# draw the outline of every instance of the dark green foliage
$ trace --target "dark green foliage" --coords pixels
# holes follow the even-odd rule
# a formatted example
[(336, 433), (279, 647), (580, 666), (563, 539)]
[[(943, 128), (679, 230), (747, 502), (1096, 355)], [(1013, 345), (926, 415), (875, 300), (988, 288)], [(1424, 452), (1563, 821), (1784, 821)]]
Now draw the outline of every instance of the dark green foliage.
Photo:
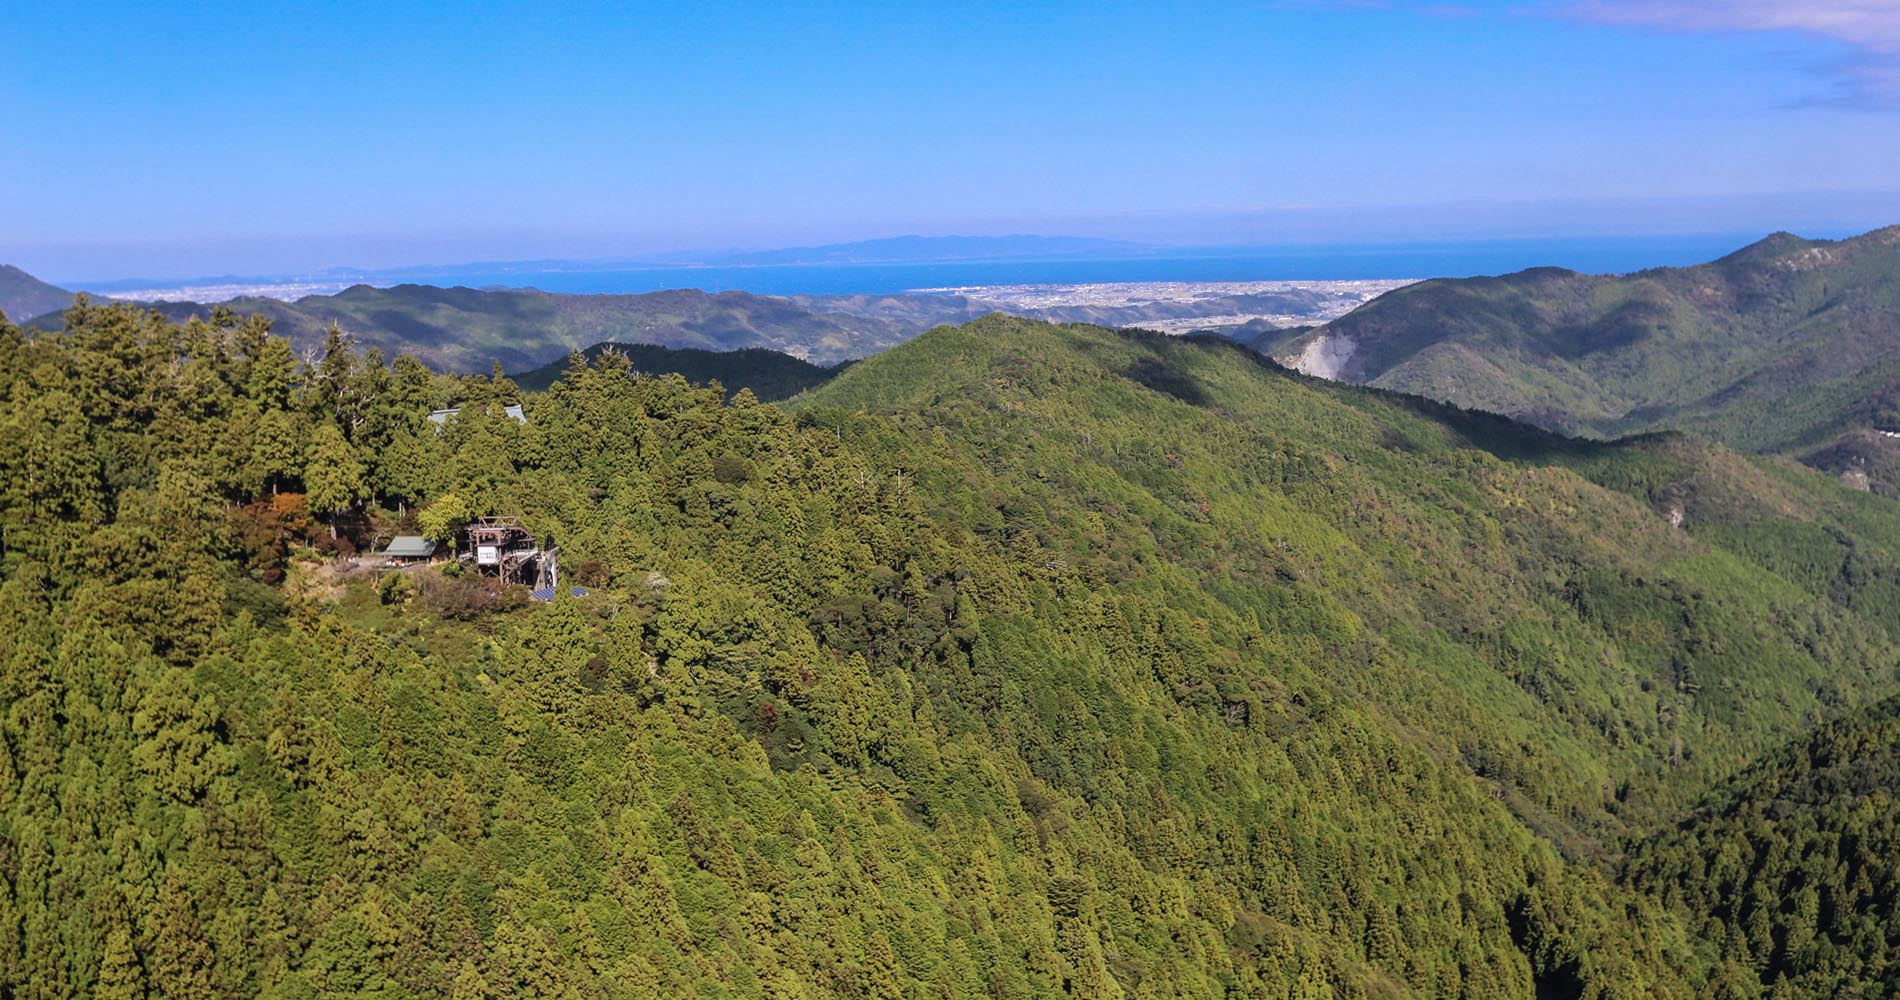
[(1145, 357), (1134, 361), (1121, 373), (1139, 385), (1168, 395), (1182, 402), (1192, 405), (1205, 405), (1208, 401), (1207, 395), (1192, 375), (1172, 366), (1165, 360), (1155, 357)]
[(579, 361), (572, 357), (513, 377), (518, 386), (531, 391), (546, 391), (573, 365), (590, 361), (606, 350), (622, 354), (634, 370), (655, 375), (678, 374), (696, 385), (717, 382), (733, 392), (748, 388), (761, 402), (781, 401), (828, 381), (844, 368), (842, 364), (824, 368), (779, 352), (758, 348), (723, 351), (711, 351), (692, 348), (677, 349), (648, 344), (602, 343), (586, 348)]
[(1280, 327), (1263, 320), (1255, 320), (1238, 327), (1216, 331), (1221, 335), (1240, 342), (1265, 355), (1278, 356), (1284, 347), (1315, 328), (1310, 325)]
[(1639, 846), (1627, 861), (1625, 878), (1703, 923), (1704, 934), (1773, 995), (1889, 997), (1900, 991), (1900, 942), (1894, 906), (1900, 890), (1900, 700), (1889, 700), (1825, 725), (1752, 768), (1677, 828)]
[[(0, 338), (22, 363), (0, 370), (0, 568), (0, 992), (7, 995), (1129, 997), (1687, 997), (1749, 983), (1701, 923), (1614, 879), (1621, 844), (1656, 833), (1800, 726), (1900, 690), (1887, 602), (1899, 547), (1891, 503), (1806, 472), (1676, 440), (1590, 446), (1409, 400), (1290, 376), (1238, 346), (999, 319), (934, 331), (801, 397), (794, 413), (601, 355), (525, 401), (525, 425), (501, 414), (518, 390), (504, 378), (445, 379), (339, 345), (300, 368), (254, 323), (168, 324), (142, 312), (82, 305), (59, 334)], [(519, 514), (596, 588), (532, 606), (468, 573), (419, 571), (392, 584), (311, 553), (315, 512), (335, 516), (341, 544), (490, 513)], [(316, 444), (360, 465), (368, 497), (306, 505)], [(260, 463), (255, 434), (274, 413), (299, 460)], [(401, 440), (428, 460), (408, 479), (384, 457)], [(463, 409), (437, 432), (423, 416), (451, 401)]]

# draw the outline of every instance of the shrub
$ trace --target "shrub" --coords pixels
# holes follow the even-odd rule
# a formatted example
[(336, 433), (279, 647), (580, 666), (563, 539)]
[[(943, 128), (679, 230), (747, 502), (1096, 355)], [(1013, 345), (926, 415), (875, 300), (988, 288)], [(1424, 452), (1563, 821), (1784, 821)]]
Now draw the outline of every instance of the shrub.
[(524, 587), (500, 584), (492, 579), (477, 575), (461, 574), (452, 577), (445, 574), (420, 576), (416, 581), (418, 596), (424, 608), (442, 617), (459, 620), (471, 620), (490, 614), (514, 611), (526, 605), (528, 596)]
[(405, 605), (416, 596), (417, 590), (415, 583), (408, 574), (401, 572), (390, 572), (385, 574), (379, 585), (379, 595), (382, 605)]

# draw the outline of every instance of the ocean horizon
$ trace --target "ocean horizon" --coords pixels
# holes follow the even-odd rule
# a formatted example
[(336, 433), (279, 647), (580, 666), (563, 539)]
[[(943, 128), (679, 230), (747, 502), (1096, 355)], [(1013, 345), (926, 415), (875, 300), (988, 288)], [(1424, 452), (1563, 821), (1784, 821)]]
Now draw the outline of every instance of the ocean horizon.
[(1064, 285), (1130, 282), (1209, 282), (1455, 278), (1506, 273), (1548, 265), (1589, 273), (1627, 273), (1654, 267), (1691, 265), (1712, 260), (1741, 248), (1760, 235), (1695, 234), (1612, 238), (1587, 237), (1402, 244), (1376, 244), (1163, 250), (1150, 254), (1095, 257), (1021, 258), (898, 262), (695, 266), (569, 262), (515, 266), (494, 263), (300, 275), (179, 279), (120, 279), (71, 282), (73, 286), (101, 294), (225, 285), (317, 284), (338, 286), (416, 284), (481, 288), (529, 288), (567, 294), (638, 294), (667, 290), (742, 291), (765, 295), (877, 295), (1003, 285)]

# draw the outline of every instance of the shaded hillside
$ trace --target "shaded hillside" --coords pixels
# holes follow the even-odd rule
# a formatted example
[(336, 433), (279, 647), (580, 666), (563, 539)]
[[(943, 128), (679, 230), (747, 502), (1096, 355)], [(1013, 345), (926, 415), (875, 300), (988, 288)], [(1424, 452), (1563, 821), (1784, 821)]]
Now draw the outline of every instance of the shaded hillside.
[[(690, 348), (676, 349), (647, 344), (596, 344), (579, 353), (582, 362), (590, 362), (609, 350), (625, 357), (635, 371), (655, 375), (678, 374), (697, 386), (717, 382), (730, 392), (748, 389), (761, 401), (770, 402), (787, 398), (828, 381), (842, 369), (838, 366), (823, 368), (778, 352), (757, 348), (717, 352)], [(547, 390), (577, 362), (572, 357), (511, 377), (524, 390), (539, 392)]]
[(1565, 432), (1611, 436), (1654, 428), (1691, 429), (1750, 451), (1809, 451), (1876, 419), (1864, 404), (1900, 381), (1900, 226), (1837, 242), (1805, 240), (1783, 232), (1708, 265), (1598, 277), (1544, 267), (1503, 277), (1428, 281), (1390, 293), (1280, 349), (1288, 363), (1345, 355), (1337, 377), (1411, 392), (1519, 417)]
[[(1679, 793), (1741, 764), (1775, 737), (1858, 697), (1836, 685), (1895, 685), (1894, 609), (1900, 609), (1900, 530), (1887, 520), (1893, 506), (1790, 465), (1762, 464), (1722, 449), (1670, 438), (1606, 446), (1566, 440), (1485, 415), (1459, 413), (1411, 398), (1326, 387), (1251, 361), (1245, 350), (1217, 340), (1121, 336), (1075, 327), (1014, 342), (1026, 331), (1051, 329), (997, 318), (956, 331), (940, 330), (852, 369), (797, 403), (802, 410), (837, 404), (896, 416), (913, 412), (984, 446), (994, 476), (1027, 467), (1048, 481), (1031, 495), (1060, 508), (1085, 495), (1124, 513), (1100, 530), (1117, 539), (1165, 511), (1166, 536), (1201, 551), (1175, 553), (1205, 579), (1220, 579), (1238, 567), (1272, 567), (1272, 584), (1223, 593), (1265, 621), (1289, 588), (1378, 634), (1398, 673), (1378, 680), (1381, 653), (1354, 671), (1355, 696), (1381, 701), (1381, 690), (1407, 692), (1395, 715), (1429, 731), (1444, 720), (1513, 709), (1539, 773), (1515, 770), (1527, 794), (1576, 835), (1621, 828), (1631, 810), (1654, 819), (1690, 802)], [(1491, 690), (1498, 703), (1476, 710), (1462, 673), (1453, 646), (1515, 662), (1493, 678), (1511, 677), (1516, 691)], [(1786, 626), (1786, 608), (1801, 605), (1846, 645), (1820, 656)], [(1458, 511), (1491, 524), (1492, 543), (1456, 556), (1430, 541), (1471, 530)], [(1671, 622), (1685, 614), (1710, 625), (1701, 638)], [(1836, 578), (1849, 551), (1862, 567), (1849, 583)], [(1260, 477), (1292, 477), (1276, 491)]]
[(1277, 326), (1263, 321), (1253, 321), (1234, 328), (1206, 331), (1236, 341), (1268, 356), (1278, 356), (1283, 348), (1314, 329), (1312, 325), (1288, 327)]
[(73, 293), (41, 281), (19, 268), (9, 265), (0, 265), (0, 314), (21, 323), (47, 313), (65, 309), (73, 300)]
[[(359, 284), (334, 295), (310, 296), (291, 302), (249, 296), (221, 304), (241, 315), (259, 314), (271, 318), (275, 331), (305, 349), (319, 345), (329, 324), (336, 323), (363, 345), (378, 347), (389, 355), (408, 353), (433, 366), (454, 371), (485, 371), (497, 361), (506, 369), (525, 370), (555, 362), (570, 352), (603, 342), (643, 343), (711, 351), (764, 348), (827, 365), (862, 356), (900, 342), (908, 334), (892, 324), (848, 315), (820, 314), (783, 299), (736, 292), (667, 291), (640, 295), (567, 295), (528, 290), (482, 290), (413, 285), (376, 288)], [(158, 303), (153, 307), (174, 320), (209, 314), (213, 307), (194, 303)], [(59, 318), (51, 315), (33, 324), (42, 328), (58, 326)]]
[(1675, 829), (1639, 847), (1629, 861), (1625, 878), (1697, 921), (1741, 974), (1767, 988), (1785, 979), (1773, 996), (1875, 997), (1900, 995), (1900, 935), (1896, 934), (1895, 900), (1900, 897), (1900, 700), (1889, 700), (1825, 725), (1762, 762)]

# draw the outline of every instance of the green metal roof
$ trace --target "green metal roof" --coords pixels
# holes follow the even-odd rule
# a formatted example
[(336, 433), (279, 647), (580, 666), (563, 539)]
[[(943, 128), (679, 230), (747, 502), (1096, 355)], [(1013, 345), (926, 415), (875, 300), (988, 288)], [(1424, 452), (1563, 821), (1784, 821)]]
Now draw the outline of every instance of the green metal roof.
[(419, 536), (398, 536), (391, 541), (382, 554), (387, 557), (406, 558), (425, 558), (433, 554), (436, 548), (436, 543)]

